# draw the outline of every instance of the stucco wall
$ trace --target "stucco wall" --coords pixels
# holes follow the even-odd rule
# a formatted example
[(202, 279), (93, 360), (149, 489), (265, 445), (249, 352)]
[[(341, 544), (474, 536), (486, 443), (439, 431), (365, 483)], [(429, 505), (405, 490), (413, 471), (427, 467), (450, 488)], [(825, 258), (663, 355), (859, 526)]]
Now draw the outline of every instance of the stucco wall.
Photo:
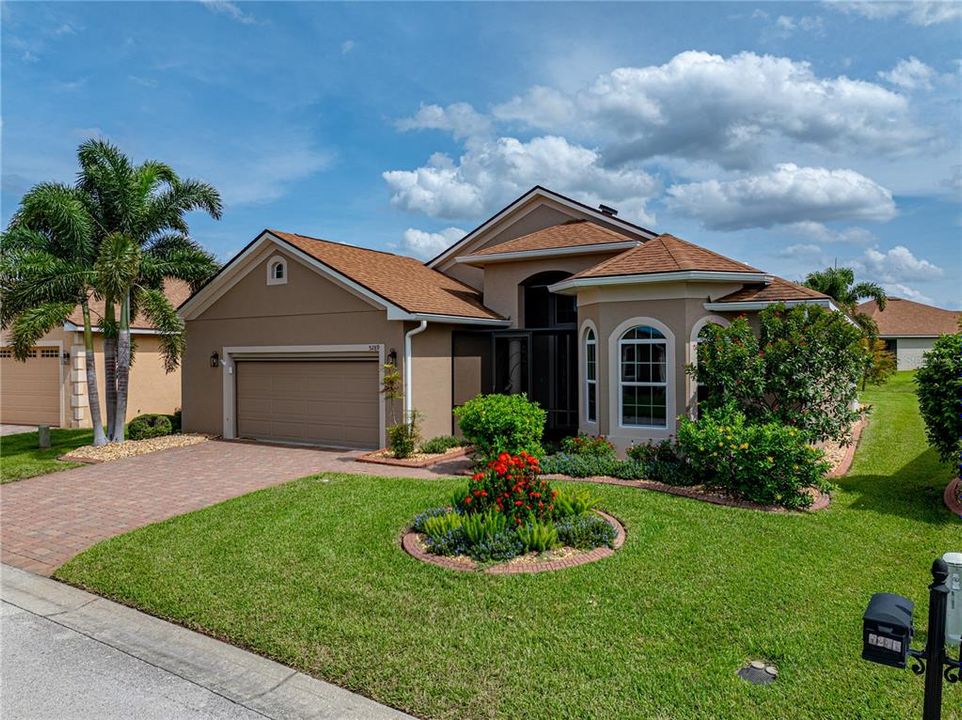
[(896, 346), (897, 368), (900, 371), (917, 369), (922, 366), (924, 354), (933, 347), (936, 338), (901, 337), (896, 339)]
[[(154, 413), (171, 414), (181, 406), (181, 381), (179, 369), (168, 374), (165, 370), (158, 337), (149, 335), (137, 335), (132, 338), (136, 344), (135, 354), (130, 370), (128, 398), (126, 417), (127, 421), (143, 413)], [(94, 345), (102, 418), (106, 423), (103, 341), (101, 337), (96, 337)], [(84, 428), (91, 425), (89, 407), (85, 410)], [(78, 333), (81, 344), (73, 351), (83, 353), (82, 334)], [(83, 381), (84, 392), (86, 392), (85, 370), (79, 373)]]
[[(451, 403), (452, 399), (452, 353), (451, 326), (446, 325), (430, 324), (425, 331), (412, 337), (412, 347), (413, 363), (412, 367), (413, 407), (421, 413), (421, 436), (426, 440), (439, 435), (449, 435), (452, 431)], [(417, 326), (412, 323), (406, 323), (406, 330)]]

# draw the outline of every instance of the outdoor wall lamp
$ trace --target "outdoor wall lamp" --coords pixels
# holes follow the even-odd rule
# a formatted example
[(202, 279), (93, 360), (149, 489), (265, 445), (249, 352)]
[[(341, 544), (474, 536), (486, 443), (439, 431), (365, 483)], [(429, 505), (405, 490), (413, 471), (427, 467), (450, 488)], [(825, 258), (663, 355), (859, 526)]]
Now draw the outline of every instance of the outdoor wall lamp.
[(220, 357), (218, 352), (214, 351), (210, 357), (210, 367), (215, 368), (219, 367), (220, 363)]
[(943, 682), (956, 683), (962, 681), (962, 660), (951, 659), (945, 645), (957, 645), (962, 624), (962, 602), (958, 602), (962, 588), (962, 553), (947, 553), (944, 557), (935, 561), (932, 568), (933, 583), (929, 586), (930, 595), (926, 647), (920, 651), (910, 647), (914, 633), (912, 600), (898, 595), (881, 592), (873, 595), (863, 618), (863, 659), (898, 668), (905, 668), (911, 659), (913, 673), (925, 676), (922, 720), (939, 720), (941, 716)]

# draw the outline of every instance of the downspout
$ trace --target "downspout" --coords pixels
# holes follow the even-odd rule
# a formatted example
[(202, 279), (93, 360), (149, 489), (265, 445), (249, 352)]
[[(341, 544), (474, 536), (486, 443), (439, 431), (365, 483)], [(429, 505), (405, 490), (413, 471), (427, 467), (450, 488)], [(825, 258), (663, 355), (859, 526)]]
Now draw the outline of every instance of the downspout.
[(412, 367), (412, 337), (426, 330), (428, 323), (426, 320), (421, 320), (419, 325), (406, 333), (404, 340), (404, 370), (403, 409), (405, 422), (409, 422), (413, 408)]

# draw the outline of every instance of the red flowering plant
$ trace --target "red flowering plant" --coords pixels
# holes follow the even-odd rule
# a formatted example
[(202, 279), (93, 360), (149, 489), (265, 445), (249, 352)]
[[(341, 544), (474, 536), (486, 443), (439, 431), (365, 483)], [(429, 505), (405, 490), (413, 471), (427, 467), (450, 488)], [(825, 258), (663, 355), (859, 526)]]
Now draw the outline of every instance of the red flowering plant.
[(537, 458), (523, 451), (517, 455), (503, 453), (488, 463), (485, 469), (473, 475), (463, 496), (456, 498), (456, 509), (462, 513), (477, 513), (492, 510), (506, 514), (510, 526), (518, 526), (529, 520), (549, 517), (554, 509), (554, 501), (557, 494), (548, 481), (540, 477), (540, 464)]

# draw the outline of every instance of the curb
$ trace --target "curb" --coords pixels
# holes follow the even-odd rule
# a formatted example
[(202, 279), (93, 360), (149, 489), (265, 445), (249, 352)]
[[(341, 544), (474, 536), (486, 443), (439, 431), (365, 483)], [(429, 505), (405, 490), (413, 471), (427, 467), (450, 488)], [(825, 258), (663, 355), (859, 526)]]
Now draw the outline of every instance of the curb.
[[(502, 575), (531, 574), (565, 569), (598, 561), (609, 557), (625, 543), (626, 531), (618, 519), (601, 511), (594, 511), (615, 529), (616, 535), (613, 542), (614, 548), (601, 547), (567, 558), (524, 564), (501, 563), (484, 568), (483, 573), (489, 575)], [(446, 569), (464, 572), (476, 572), (479, 564), (469, 558), (456, 558), (436, 555), (424, 551), (418, 546), (419, 533), (408, 531), (401, 538), (401, 545), (405, 552), (420, 561)]]
[(387, 447), (366, 454), (356, 458), (357, 462), (415, 468), (425, 468), (443, 462), (467, 456), (471, 451), (471, 447), (459, 447), (431, 457), (419, 460), (413, 459), (399, 459), (387, 456), (382, 456), (381, 453), (387, 452)]
[(843, 477), (847, 474), (850, 468), (860, 441), (862, 431), (868, 423), (868, 416), (864, 415), (860, 421), (854, 426), (852, 441), (846, 449), (846, 452), (841, 461), (829, 472), (828, 477), (833, 478)]

